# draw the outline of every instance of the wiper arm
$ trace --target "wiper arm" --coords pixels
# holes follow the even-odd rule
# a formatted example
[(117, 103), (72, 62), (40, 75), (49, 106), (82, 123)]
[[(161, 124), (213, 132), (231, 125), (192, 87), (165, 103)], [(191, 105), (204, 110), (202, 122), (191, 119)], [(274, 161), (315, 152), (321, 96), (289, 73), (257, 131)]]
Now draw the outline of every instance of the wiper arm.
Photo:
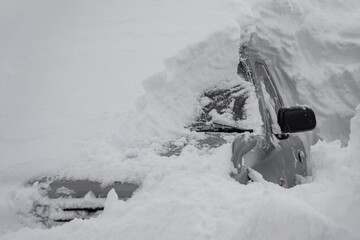
[(230, 126), (219, 124), (215, 123), (217, 124), (207, 125), (203, 125), (195, 127), (194, 130), (197, 132), (216, 132), (233, 133), (241, 133), (248, 132), (252, 133), (254, 131), (251, 129), (242, 129)]

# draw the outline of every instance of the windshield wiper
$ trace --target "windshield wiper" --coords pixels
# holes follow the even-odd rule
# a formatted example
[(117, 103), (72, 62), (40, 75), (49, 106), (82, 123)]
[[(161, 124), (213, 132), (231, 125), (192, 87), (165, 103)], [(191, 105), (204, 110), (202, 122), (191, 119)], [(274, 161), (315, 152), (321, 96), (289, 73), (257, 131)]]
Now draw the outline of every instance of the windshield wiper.
[(216, 124), (207, 125), (203, 125), (194, 127), (193, 130), (197, 132), (216, 132), (233, 133), (241, 133), (248, 132), (252, 133), (254, 131), (251, 129), (242, 129), (231, 126), (214, 123)]

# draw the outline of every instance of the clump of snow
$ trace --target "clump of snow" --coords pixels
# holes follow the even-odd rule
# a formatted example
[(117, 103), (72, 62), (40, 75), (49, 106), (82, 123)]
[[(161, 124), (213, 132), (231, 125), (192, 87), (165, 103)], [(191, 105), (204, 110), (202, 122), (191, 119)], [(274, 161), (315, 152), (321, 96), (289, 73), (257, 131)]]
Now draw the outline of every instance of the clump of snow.
[(139, 156), (139, 150), (135, 148), (127, 150), (126, 150), (124, 154), (126, 158), (135, 158)]
[(112, 211), (113, 211), (114, 205), (117, 205), (118, 200), (118, 196), (114, 189), (111, 189), (108, 194), (104, 205), (104, 209), (105, 213)]

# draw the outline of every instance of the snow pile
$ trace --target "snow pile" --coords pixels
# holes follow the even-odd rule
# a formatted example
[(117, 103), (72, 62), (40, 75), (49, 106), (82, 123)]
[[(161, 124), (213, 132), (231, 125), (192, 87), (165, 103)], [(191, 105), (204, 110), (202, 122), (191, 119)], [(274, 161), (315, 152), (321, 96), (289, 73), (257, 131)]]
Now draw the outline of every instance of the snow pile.
[[(100, 2), (93, 0), (87, 1), (77, 0), (73, 3), (36, 0), (31, 3), (25, 0), (6, 0), (0, 2), (0, 50), (2, 57), (0, 61), (0, 148), (1, 170), (0, 178), (2, 182), (24, 181), (24, 179), (59, 167), (70, 158), (74, 157), (79, 148), (92, 149), (87, 142), (91, 139), (105, 139), (123, 122), (129, 109), (133, 109), (136, 99), (144, 93), (142, 81), (146, 78), (164, 70), (164, 59), (173, 56), (189, 45), (200, 41), (217, 31), (229, 26), (236, 27), (235, 17), (239, 12), (234, 3), (202, 0), (194, 2), (190, 0), (180, 1), (159, 0), (155, 3), (133, 0)], [(123, 143), (134, 134), (128, 131), (115, 138)]]
[[(186, 128), (194, 121), (201, 107), (200, 95), (209, 88), (241, 85), (248, 93), (250, 101), (256, 99), (254, 89), (251, 85), (240, 78), (236, 73), (238, 58), (237, 50), (239, 37), (236, 31), (230, 29), (211, 36), (204, 41), (180, 53), (176, 57), (166, 60), (166, 70), (149, 78), (144, 81), (144, 87), (147, 93), (136, 101), (136, 108), (127, 113), (112, 117), (103, 122), (108, 125), (108, 129), (104, 130), (100, 139), (97, 135), (83, 141), (73, 148), (71, 155), (45, 173), (51, 175), (89, 179), (110, 182), (115, 180), (120, 181), (128, 181), (139, 183), (153, 170), (159, 168), (164, 169), (168, 161), (158, 158), (158, 153), (163, 150), (164, 146), (170, 142), (180, 141), (185, 138), (189, 141), (203, 138), (204, 134), (195, 133)], [(258, 133), (262, 124), (257, 102), (249, 102), (246, 106), (248, 119), (242, 123), (246, 128), (253, 129)]]
[(312, 148), (313, 160), (317, 167), (313, 182), (287, 189), (265, 182), (253, 183), (245, 186), (236, 182), (228, 175), (230, 151), (228, 145), (207, 154), (192, 148), (187, 150), (177, 158), (172, 158), (172, 171), (164, 171), (167, 167), (151, 174), (146, 178), (141, 189), (127, 202), (115, 200), (115, 193), (110, 191), (106, 204), (105, 212), (97, 218), (86, 220), (75, 220), (62, 226), (46, 230), (24, 228), (17, 232), (4, 235), (2, 239), (47, 239), (50, 235), (52, 239), (62, 239), (66, 237), (81, 239), (101, 239), (105, 235), (110, 239), (116, 239), (120, 236), (126, 239), (227, 239), (235, 239), (239, 238), (254, 239), (359, 239), (358, 216), (360, 208), (360, 191), (357, 183), (360, 179), (358, 158), (359, 151), (360, 119), (360, 105), (357, 114), (351, 123), (351, 134), (348, 148), (341, 148), (339, 141), (332, 143), (319, 142)]
[(240, 21), (242, 27), (242, 42), (250, 41), (268, 60), (269, 66), (280, 87), (281, 92), (285, 97), (286, 104), (292, 105), (301, 103), (313, 107), (317, 115), (318, 125), (317, 133), (320, 137), (330, 141), (340, 139), (343, 146), (347, 143), (350, 130), (349, 125), (350, 120), (355, 114), (355, 108), (360, 102), (360, 33), (358, 29), (358, 24), (360, 20), (359, 7), (359, 2), (355, 0), (341, 1), (270, 1), (259, 1), (252, 6), (252, 15), (241, 16)]
[(360, 196), (360, 187), (358, 183), (360, 182), (360, 160), (359, 156), (360, 152), (360, 105), (356, 108), (357, 114), (351, 121), (351, 132), (348, 147), (342, 148), (339, 140), (330, 143), (320, 142), (313, 146), (311, 152), (315, 170), (313, 183), (306, 192), (315, 190), (316, 195), (309, 199), (309, 203), (316, 207), (323, 213), (328, 215), (332, 218), (336, 218), (338, 222), (343, 224), (357, 231), (357, 236), (359, 236)]
[[(232, 0), (222, 1), (167, 1), (145, 2), (137, 1), (105, 2), (100, 5), (94, 1), (68, 3), (36, 1), (36, 5), (19, 1), (2, 1), (0, 18), (2, 51), (1, 70), (0, 154), (1, 160), (0, 233), (3, 239), (104, 239), (195, 239), (359, 239), (360, 193), (359, 184), (360, 106), (354, 111), (360, 100), (359, 90), (360, 60), (359, 3), (355, 1), (276, 1), (270, 0), (249, 2)], [(308, 183), (287, 189), (262, 181), (245, 186), (237, 183), (228, 174), (232, 170), (230, 142), (217, 149), (199, 149), (188, 143), (179, 156), (166, 157), (158, 155), (167, 143), (172, 142), (179, 146), (203, 137), (184, 128), (194, 117), (201, 106), (199, 96), (210, 86), (230, 84), (237, 80), (238, 45), (249, 40), (267, 57), (269, 66), (277, 80), (286, 104), (307, 104), (315, 109), (319, 122), (317, 133), (326, 140), (341, 139), (330, 143), (319, 141), (311, 150), (313, 175), (307, 179)], [(89, 220), (76, 220), (59, 227), (44, 230), (30, 215), (23, 214), (32, 207), (32, 192), (21, 185), (30, 178), (45, 174), (110, 182), (114, 180), (128, 181), (142, 184), (140, 189), (126, 202), (117, 200), (113, 192), (109, 193), (104, 214)], [(139, 85), (144, 78), (144, 91)], [(162, 60), (174, 55), (163, 64)]]
[(14, 172), (20, 174), (23, 182), (25, 175), (28, 179), (45, 175), (95, 180), (104, 182), (121, 181), (127, 181), (139, 183), (151, 172), (159, 168), (164, 169), (168, 161), (157, 157), (168, 142), (175, 142), (185, 138), (189, 141), (204, 138), (204, 134), (199, 134), (192, 132), (187, 128), (195, 119), (202, 107), (200, 97), (204, 91), (213, 88), (218, 89), (236, 85), (240, 85), (247, 93), (248, 97), (245, 106), (247, 116), (246, 120), (241, 122), (243, 129), (253, 129), (258, 134), (261, 130), (261, 118), (253, 86), (239, 77), (236, 72), (238, 60), (238, 54), (239, 38), (237, 29), (231, 28), (212, 35), (205, 40), (181, 52), (177, 56), (166, 60), (166, 70), (149, 78), (144, 81), (145, 94), (136, 101), (136, 108), (125, 113), (112, 115), (104, 115), (102, 119), (90, 123), (98, 132), (93, 133), (72, 146), (71, 151), (60, 159), (58, 155), (53, 159), (45, 159), (45, 164), (41, 161), (33, 162), (31, 167), (35, 173), (30, 172), (23, 174), (21, 169)]

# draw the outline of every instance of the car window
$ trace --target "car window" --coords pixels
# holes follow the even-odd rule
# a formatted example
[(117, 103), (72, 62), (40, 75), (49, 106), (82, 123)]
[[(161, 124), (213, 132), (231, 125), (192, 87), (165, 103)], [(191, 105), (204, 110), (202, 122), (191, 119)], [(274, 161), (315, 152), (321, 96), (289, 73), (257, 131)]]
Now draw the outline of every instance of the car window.
[(205, 92), (200, 99), (200, 102), (203, 107), (200, 115), (199, 120), (206, 122), (214, 121), (218, 123), (229, 125), (229, 124), (233, 124), (234, 121), (240, 121), (245, 119), (246, 117), (244, 109), (246, 98), (247, 100), (247, 92), (240, 85), (232, 87), (231, 89), (216, 89)]
[(242, 78), (237, 78), (235, 84), (231, 86), (221, 87), (215, 87), (204, 92), (199, 100), (201, 107), (193, 125), (200, 126), (198, 125), (220, 124), (243, 129), (254, 130), (254, 132), (259, 133), (263, 124), (259, 110), (258, 99), (255, 92), (255, 89), (252, 83), (246, 82)]

